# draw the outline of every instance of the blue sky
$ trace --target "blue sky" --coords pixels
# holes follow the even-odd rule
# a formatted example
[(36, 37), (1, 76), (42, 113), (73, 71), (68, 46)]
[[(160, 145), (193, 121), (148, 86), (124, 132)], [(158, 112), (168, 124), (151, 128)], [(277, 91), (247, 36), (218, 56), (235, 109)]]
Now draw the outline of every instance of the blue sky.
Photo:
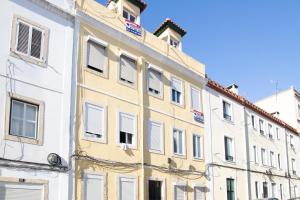
[[(142, 14), (142, 26), (149, 31), (154, 31), (161, 23), (165, 18), (169, 17), (187, 31), (187, 35), (184, 38), (182, 50), (206, 65), (206, 73), (213, 79), (226, 86), (236, 82), (239, 86), (240, 94), (246, 97), (250, 100), (254, 101), (271, 94), (275, 92), (275, 85), (271, 80), (278, 81), (278, 90), (286, 89), (293, 85), (300, 90), (300, 0), (202, 0), (164, 0), (160, 1), (156, 0), (145, 0), (149, 6)], [(107, 0), (97, 0), (102, 3)]]

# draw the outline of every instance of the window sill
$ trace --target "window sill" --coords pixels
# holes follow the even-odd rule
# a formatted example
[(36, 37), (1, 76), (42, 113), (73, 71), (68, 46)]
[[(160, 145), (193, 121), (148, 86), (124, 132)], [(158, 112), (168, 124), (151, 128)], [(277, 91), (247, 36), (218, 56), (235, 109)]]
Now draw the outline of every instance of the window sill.
[(236, 165), (236, 161), (232, 161), (227, 160), (223, 161), (228, 164), (235, 165)]
[(124, 150), (122, 149), (122, 145), (126, 144), (124, 143), (117, 143), (117, 147), (119, 147), (122, 151), (133, 150), (137, 150), (137, 146), (135, 145), (131, 145), (127, 144), (127, 150)]
[(83, 140), (88, 141), (95, 142), (103, 144), (107, 144), (106, 139), (105, 138), (101, 139), (91, 138), (83, 136), (82, 139)]
[(92, 74), (96, 75), (103, 78), (108, 79), (108, 77), (106, 71), (106, 70), (102, 73), (89, 68), (86, 66), (84, 67), (84, 71), (85, 71)]
[(186, 159), (186, 155), (182, 154), (176, 154), (174, 152), (172, 157), (184, 159)]
[(148, 149), (148, 152), (151, 153), (161, 155), (165, 155), (163, 151), (159, 151), (153, 150)]
[(25, 143), (29, 144), (42, 146), (42, 140), (36, 139), (27, 138), (23, 137), (17, 136), (6, 134), (5, 133), (5, 138), (3, 139), (16, 142)]
[(196, 162), (203, 162), (204, 160), (204, 158), (196, 158), (194, 156), (192, 160)]
[(36, 59), (27, 55), (24, 55), (18, 52), (11, 50), (10, 55), (14, 57), (30, 63), (41, 67), (46, 68), (47, 66), (47, 64), (45, 60), (42, 60)]

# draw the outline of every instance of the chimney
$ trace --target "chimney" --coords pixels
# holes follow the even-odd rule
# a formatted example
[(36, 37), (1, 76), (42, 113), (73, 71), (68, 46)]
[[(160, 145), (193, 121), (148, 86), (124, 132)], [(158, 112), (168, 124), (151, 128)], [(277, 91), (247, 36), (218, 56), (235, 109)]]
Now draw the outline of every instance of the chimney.
[(238, 87), (238, 85), (234, 84), (233, 84), (229, 86), (228, 85), (227, 89), (232, 92), (236, 94), (239, 94)]

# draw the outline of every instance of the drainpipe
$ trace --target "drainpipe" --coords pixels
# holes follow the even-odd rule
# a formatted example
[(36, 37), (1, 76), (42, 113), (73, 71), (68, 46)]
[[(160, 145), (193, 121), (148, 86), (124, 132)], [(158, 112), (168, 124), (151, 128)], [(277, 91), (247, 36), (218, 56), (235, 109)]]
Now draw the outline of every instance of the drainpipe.
[(291, 183), (290, 172), (289, 159), (289, 155), (288, 140), (288, 134), (285, 128), (285, 134), (286, 146), (286, 150), (287, 166), (287, 174), (289, 185), (289, 198), (292, 198), (291, 191)]
[(252, 198), (251, 181), (250, 163), (250, 155), (249, 148), (250, 150), (249, 142), (249, 138), (248, 123), (248, 119), (247, 115), (246, 108), (247, 107), (243, 106), (244, 114), (244, 120), (245, 136), (246, 148), (246, 152), (247, 168), (247, 176), (248, 188), (248, 192), (249, 200), (253, 199)]

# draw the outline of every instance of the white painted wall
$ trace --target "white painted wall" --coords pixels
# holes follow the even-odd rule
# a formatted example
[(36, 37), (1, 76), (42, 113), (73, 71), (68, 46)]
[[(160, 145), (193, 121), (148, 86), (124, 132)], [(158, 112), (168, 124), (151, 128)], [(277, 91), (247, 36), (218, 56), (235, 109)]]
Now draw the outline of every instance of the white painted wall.
[[(47, 3), (45, 5), (43, 0), (38, 1), (22, 0), (24, 1), (12, 0), (4, 0), (1, 2), (0, 15), (0, 22), (1, 26), (0, 41), (2, 45), (0, 49), (0, 136), (0, 157), (4, 158), (25, 161), (40, 163), (47, 163), (47, 155), (52, 152), (58, 154), (62, 157), (64, 165), (68, 165), (70, 151), (69, 146), (69, 131), (71, 84), (72, 57), (73, 47), (73, 19), (59, 14), (56, 8)], [(44, 128), (44, 142), (42, 146), (4, 140), (4, 130), (6, 97), (8, 90), (16, 94), (43, 101), (45, 105)], [(15, 14), (49, 28), (49, 36), (48, 65), (44, 68), (24, 61), (18, 58), (10, 56), (10, 45), (12, 25), (12, 21)], [(49, 172), (45, 171), (18, 170), (11, 168), (0, 168), (0, 176), (3, 177), (33, 179), (40, 179), (49, 181), (49, 200), (68, 199), (68, 177), (66, 173)], [(68, 1), (50, 0), (57, 6), (61, 6), (64, 10), (68, 8), (66, 2)]]

